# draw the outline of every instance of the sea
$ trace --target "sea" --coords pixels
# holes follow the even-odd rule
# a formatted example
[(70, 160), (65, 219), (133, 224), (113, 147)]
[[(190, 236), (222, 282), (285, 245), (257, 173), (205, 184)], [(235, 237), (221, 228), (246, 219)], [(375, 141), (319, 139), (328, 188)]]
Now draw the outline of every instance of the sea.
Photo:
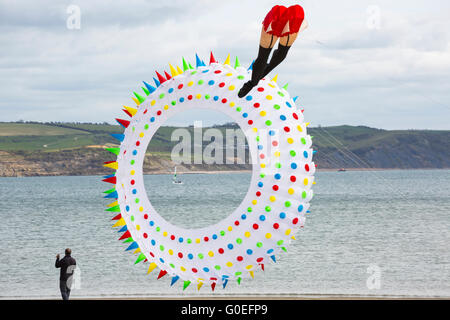
[[(102, 193), (107, 187), (98, 176), (76, 176), (0, 178), (0, 299), (47, 299), (60, 298), (58, 283), (59, 270), (54, 267), (56, 253), (63, 255), (65, 247), (70, 247), (77, 262), (77, 279), (71, 294), (71, 298), (128, 298), (198, 296), (293, 296), (316, 297), (330, 296), (371, 297), (450, 297), (450, 170), (388, 170), (375, 171), (317, 172), (316, 177), (315, 194), (305, 226), (288, 248), (287, 252), (280, 255), (276, 263), (267, 264), (264, 271), (256, 271), (254, 279), (246, 279), (239, 283), (229, 283), (225, 289), (219, 287), (213, 292), (204, 285), (199, 292), (194, 284), (183, 291), (181, 282), (171, 287), (169, 276), (156, 280), (157, 272), (147, 275), (148, 264), (134, 264), (136, 257), (125, 251), (126, 245), (118, 241), (119, 233), (112, 228), (111, 213), (105, 211), (106, 202)], [(172, 184), (172, 175), (146, 175), (145, 180), (147, 193), (156, 210), (171, 223), (184, 227), (199, 228), (218, 222), (238, 207), (249, 187), (251, 173), (211, 173), (207, 174), (181, 174), (182, 185)]]

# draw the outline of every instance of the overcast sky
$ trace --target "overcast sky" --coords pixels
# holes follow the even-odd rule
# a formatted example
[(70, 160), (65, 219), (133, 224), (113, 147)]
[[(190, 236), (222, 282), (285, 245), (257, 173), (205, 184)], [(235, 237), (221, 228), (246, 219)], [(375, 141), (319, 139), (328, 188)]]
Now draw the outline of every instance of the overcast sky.
[[(298, 101), (305, 109), (305, 117), (314, 125), (362, 125), (390, 129), (450, 129), (450, 1), (442, 0), (370, 0), (313, 0), (297, 1), (235, 0), (148, 1), (140, 0), (112, 1), (100, 0), (72, 1), (38, 0), (34, 1), (0, 0), (0, 121), (32, 120), (41, 121), (54, 121), (113, 122), (115, 117), (121, 116), (121, 105), (133, 105), (130, 92), (140, 88), (143, 80), (151, 81), (155, 70), (169, 69), (167, 63), (180, 64), (183, 55), (195, 63), (195, 51), (206, 60), (211, 49), (219, 60), (223, 61), (228, 53), (239, 56), (242, 64), (247, 65), (256, 57), (262, 19), (273, 5), (299, 3), (304, 7), (309, 27), (297, 40), (284, 63), (277, 68), (279, 85), (288, 82), (290, 94), (300, 96)], [(207, 124), (223, 122), (226, 118), (215, 113), (206, 114), (193, 111), (187, 117), (171, 119), (171, 124), (190, 125), (195, 118)], [(67, 29), (68, 8), (73, 3), (81, 9), (81, 29)]]

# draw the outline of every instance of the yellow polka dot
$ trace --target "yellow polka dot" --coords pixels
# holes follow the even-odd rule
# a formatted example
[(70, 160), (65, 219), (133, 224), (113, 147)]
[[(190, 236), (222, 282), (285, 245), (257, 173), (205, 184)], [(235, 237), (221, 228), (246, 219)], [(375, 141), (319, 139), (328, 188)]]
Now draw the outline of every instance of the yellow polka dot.
[(234, 107), (235, 106), (235, 102), (230, 102), (229, 106), (230, 104), (230, 107)]
[(252, 269), (253, 267), (253, 265), (247, 265), (246, 268), (248, 270)]
[(173, 255), (173, 250), (171, 249), (168, 250), (169, 255)]
[(275, 86), (273, 84), (269, 83), (268, 84), (269, 86), (273, 88), (275, 88)]
[(274, 151), (274, 156), (276, 157), (280, 157), (280, 151), (276, 151), (275, 153)]
[(255, 205), (257, 204), (257, 200), (252, 200), (252, 204)]
[(285, 235), (289, 235), (291, 233), (291, 229), (287, 229), (285, 232)]
[(142, 131), (139, 135), (141, 138), (144, 137), (144, 133)]
[(163, 233), (164, 238), (165, 237), (169, 234), (165, 231)]
[(180, 270), (184, 272), (185, 270), (186, 272), (186, 268), (182, 266), (181, 265)]
[(298, 125), (297, 127), (298, 131), (302, 132), (303, 130), (301, 126), (302, 125)]
[(211, 251), (209, 251), (208, 254), (211, 258), (212, 257), (214, 256), (214, 253)]
[(291, 138), (288, 138), (287, 141), (290, 145), (291, 144), (295, 141)]
[(200, 243), (200, 239), (198, 238), (194, 241), (196, 241), (196, 243)]
[(233, 264), (231, 262), (227, 262), (226, 264), (228, 267), (232, 267)]
[(231, 91), (235, 89), (235, 87), (236, 86), (232, 85), (230, 86), (229, 87), (230, 92)]
[(227, 229), (228, 231), (232, 231), (232, 227), (230, 225)]
[(265, 116), (266, 114), (266, 110), (265, 112), (264, 110), (260, 112), (260, 116)]
[(226, 76), (232, 76), (234, 74), (232, 73), (227, 73)]
[(306, 178), (305, 177), (304, 181), (303, 181), (305, 186), (308, 185), (308, 179)]
[(136, 228), (139, 232), (140, 229), (140, 225), (136, 225)]
[(246, 231), (248, 232), (245, 232), (244, 236), (245, 234), (245, 237), (249, 238), (251, 236), (250, 232)]
[(141, 206), (139, 209), (140, 212), (141, 210), (141, 212), (145, 209)]
[(288, 192), (290, 195), (294, 194), (294, 189), (293, 188), (289, 188), (288, 191)]
[(168, 110), (169, 106), (167, 105), (165, 105), (164, 108), (164, 110)]
[(197, 94), (196, 97), (198, 99), (202, 98), (201, 97), (201, 94)]
[(270, 196), (270, 198), (269, 198), (271, 202), (275, 202), (276, 201), (276, 197), (274, 196)]
[(271, 95), (267, 95), (266, 98), (268, 100), (272, 100), (272, 96)]
[(150, 104), (152, 105), (150, 106), (154, 106), (156, 102), (156, 100), (152, 100)]
[(135, 170), (131, 170), (130, 173), (130, 175), (134, 175), (135, 174)]
[(188, 86), (192, 86), (193, 85), (193, 81), (189, 81), (191, 82), (188, 82)]
[(256, 132), (259, 130), (255, 127), (251, 129), (255, 132)]
[(261, 163), (260, 166), (261, 168), (265, 168), (267, 166), (263, 163)]
[(271, 233), (266, 233), (265, 237), (268, 239), (270, 239), (272, 237)]

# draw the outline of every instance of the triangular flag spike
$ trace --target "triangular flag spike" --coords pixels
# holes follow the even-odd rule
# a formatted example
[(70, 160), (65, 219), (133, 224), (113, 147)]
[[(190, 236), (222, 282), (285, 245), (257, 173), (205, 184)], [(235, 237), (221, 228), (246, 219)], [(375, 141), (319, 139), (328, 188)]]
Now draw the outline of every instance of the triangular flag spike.
[(278, 74), (276, 74), (271, 80), (271, 81), (276, 82), (277, 82), (277, 80)]
[(178, 73), (174, 67), (170, 64), (169, 65), (172, 78), (173, 77), (177, 76), (178, 74)]
[(137, 109), (125, 106), (123, 107), (133, 116), (135, 116), (138, 110)]
[(178, 66), (177, 65), (177, 70), (178, 74), (183, 74), (183, 70), (180, 70), (182, 69)]
[(188, 281), (184, 281), (183, 286), (183, 290), (184, 290), (190, 285), (191, 281), (187, 280)]
[(112, 174), (104, 176), (103, 175), (103, 179), (107, 179), (111, 177), (114, 177), (115, 175), (116, 174)]
[(140, 104), (140, 103), (138, 99), (134, 97), (131, 97), (132, 99), (136, 104), (138, 107)]
[(123, 240), (128, 238), (132, 236), (131, 235), (129, 231), (126, 231), (119, 239), (119, 240)]
[(123, 134), (111, 134), (112, 137), (120, 141), (121, 143), (124, 139), (125, 135)]
[(114, 217), (110, 220), (116, 221), (121, 219), (122, 217), (122, 216), (120, 213), (118, 214)]
[(116, 170), (118, 169), (118, 162), (114, 162), (116, 161), (102, 165), (105, 167), (106, 167)]
[(261, 268), (264, 272), (264, 264), (261, 264)]
[(130, 112), (125, 109), (121, 109), (130, 117), (132, 117), (132, 114), (130, 113), (128, 113)]
[(194, 69), (190, 63), (188, 63), (189, 67), (189, 69), (193, 70)]
[(237, 56), (236, 55), (235, 64), (234, 69), (235, 67), (235, 69), (241, 66), (239, 60)]
[(106, 148), (106, 150), (116, 155), (119, 155), (120, 151), (120, 148)]
[(145, 255), (142, 253), (138, 256), (138, 257), (136, 261), (135, 260), (135, 264), (140, 263), (138, 262), (142, 262), (141, 261), (146, 259)]
[(120, 206), (118, 205), (111, 207), (105, 210), (105, 211), (110, 212), (120, 212)]
[(110, 193), (105, 196), (104, 197), (104, 198), (109, 199), (109, 198), (114, 199), (118, 198), (118, 194), (117, 191), (113, 191), (115, 192)]
[(178, 276), (173, 276), (171, 280), (171, 282), (170, 286), (172, 286), (178, 281), (180, 277)]
[(202, 286), (203, 286), (203, 282), (199, 281), (197, 285), (197, 290), (199, 291)]
[(154, 92), (156, 89), (156, 88), (147, 83), (148, 82), (143, 81), (144, 84), (147, 89), (150, 93), (150, 94)]
[(127, 231), (128, 229), (126, 225), (122, 227), (118, 232), (118, 233), (122, 233)]
[(215, 290), (216, 282), (212, 282), (211, 284), (211, 288), (213, 292)]
[(273, 255), (269, 257), (274, 261), (275, 263), (276, 261), (275, 255)]
[(116, 121), (125, 128), (127, 128), (129, 126), (130, 122), (131, 121), (116, 118)]
[(241, 277), (238, 277), (237, 280), (237, 282), (240, 286), (241, 282)]
[(102, 181), (107, 183), (116, 184), (117, 180), (116, 176), (113, 176), (106, 179), (103, 179)]
[(228, 282), (228, 279), (224, 279), (226, 280), (223, 280), (223, 288), (224, 290)]
[(144, 102), (145, 100), (145, 98), (141, 96), (137, 93), (133, 91), (133, 93), (140, 103)]
[(155, 84), (158, 88), (160, 85), (160, 83), (154, 76), (153, 79), (155, 83)]
[(127, 251), (133, 250), (138, 248), (138, 244), (135, 242), (133, 242), (133, 244), (132, 242), (126, 250)]
[(295, 103), (298, 98), (298, 96), (295, 96), (293, 99), (293, 100)]
[(152, 272), (157, 266), (156, 263), (152, 262), (153, 263), (150, 263), (147, 273), (148, 274)]
[(196, 53), (196, 68), (200, 67), (201, 65), (202, 67), (202, 62), (198, 55)]
[(157, 278), (158, 279), (162, 278), (164, 276), (168, 273), (166, 270), (161, 270)]
[(122, 242), (125, 243), (130, 243), (134, 241), (132, 237), (130, 237), (126, 239)]
[(253, 65), (255, 61), (254, 59), (251, 64), (247, 70), (249, 71), (253, 69)]
[(140, 247), (139, 249), (138, 247), (134, 252), (133, 250), (133, 254), (140, 253), (141, 251)]
[(288, 86), (288, 83), (286, 83), (282, 88), (285, 90), (287, 90)]
[(253, 279), (254, 277), (254, 271), (249, 271), (249, 275), (250, 274)]
[(118, 201), (115, 201), (107, 205), (107, 207), (113, 207), (118, 205)]
[(304, 124), (306, 125), (304, 126), (309, 126), (310, 124), (310, 122), (308, 122)]
[(115, 187), (112, 188), (108, 190), (103, 192), (104, 193), (108, 194), (113, 192), (116, 191)]
[(229, 53), (224, 63), (224, 65), (230, 65), (230, 55)]
[(166, 80), (161, 74), (156, 71), (155, 71), (157, 75), (159, 83), (161, 84), (165, 82)]
[(141, 88), (144, 92), (146, 95), (146, 96), (150, 95), (150, 94), (149, 90), (145, 87), (141, 87)]
[(189, 66), (187, 62), (184, 57), (182, 57), (183, 67), (184, 71), (187, 71), (189, 68)]
[(210, 57), (210, 64), (214, 63), (218, 63), (217, 62), (214, 57), (212, 52), (211, 50)]
[(167, 80), (170, 80), (172, 78), (165, 70), (164, 73), (166, 77)]
[(112, 227), (114, 228), (118, 227), (122, 227), (122, 226), (126, 225), (126, 223), (124, 219), (122, 218), (118, 220)]
[[(295, 236), (291, 236), (292, 241), (293, 240), (296, 240)], [(314, 184), (314, 183), (313, 182), (313, 184)]]

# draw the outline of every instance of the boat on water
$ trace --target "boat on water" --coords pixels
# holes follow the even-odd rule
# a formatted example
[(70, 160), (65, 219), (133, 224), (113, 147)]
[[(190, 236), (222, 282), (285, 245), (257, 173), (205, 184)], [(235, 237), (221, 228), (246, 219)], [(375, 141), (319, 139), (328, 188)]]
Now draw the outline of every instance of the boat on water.
[(338, 169), (338, 172), (346, 172), (346, 169), (345, 168), (342, 168)]
[(173, 180), (172, 178), (172, 183), (175, 184), (183, 184), (183, 182), (178, 178), (177, 177), (177, 168), (175, 165)]

